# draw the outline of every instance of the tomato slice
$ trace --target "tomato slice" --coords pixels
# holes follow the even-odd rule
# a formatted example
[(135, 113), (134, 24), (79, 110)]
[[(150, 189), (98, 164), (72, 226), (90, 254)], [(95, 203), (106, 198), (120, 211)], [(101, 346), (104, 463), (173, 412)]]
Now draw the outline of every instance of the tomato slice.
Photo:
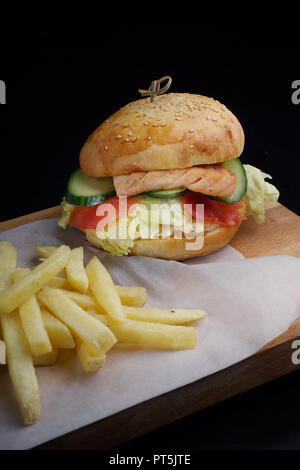
[(100, 224), (98, 228), (102, 229), (107, 225), (115, 221), (124, 216), (130, 215), (134, 209), (137, 201), (134, 197), (127, 197), (119, 198), (118, 196), (114, 196), (103, 203), (92, 206), (75, 206), (71, 213), (69, 224), (71, 227), (75, 227), (81, 230), (92, 229), (96, 229), (99, 222)]
[[(120, 218), (131, 214), (135, 208), (138, 201), (135, 197), (122, 197), (114, 196), (103, 203), (92, 206), (75, 206), (71, 213), (69, 224), (71, 227), (75, 227), (81, 230), (92, 229), (96, 229), (98, 224), (98, 229), (102, 229), (107, 225), (112, 223)], [(197, 217), (196, 204), (204, 204), (204, 222), (216, 223), (223, 226), (233, 225), (237, 222), (247, 218), (239, 211), (246, 204), (242, 201), (232, 204), (228, 204), (211, 199), (201, 193), (197, 193), (190, 191), (186, 191), (180, 198), (183, 204), (186, 204), (186, 211), (195, 218)]]
[(240, 209), (246, 204), (242, 201), (232, 204), (228, 204), (218, 201), (211, 199), (203, 194), (190, 191), (188, 191), (181, 196), (181, 201), (187, 205), (186, 208), (187, 212), (195, 218), (197, 217), (196, 204), (204, 204), (204, 222), (216, 223), (223, 226), (234, 225), (236, 222), (247, 219), (241, 212)]

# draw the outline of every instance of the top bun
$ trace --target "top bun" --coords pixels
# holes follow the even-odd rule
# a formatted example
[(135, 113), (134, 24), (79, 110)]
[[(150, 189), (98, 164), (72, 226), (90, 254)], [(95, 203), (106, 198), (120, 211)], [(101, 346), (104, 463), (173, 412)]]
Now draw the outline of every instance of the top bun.
[(214, 99), (199, 95), (184, 93), (169, 93), (164, 95), (156, 96), (153, 102), (148, 98), (129, 103), (107, 119), (89, 136), (80, 153), (80, 165), (83, 172), (89, 176), (100, 177), (128, 174), (139, 171), (161, 170), (185, 168), (203, 164), (212, 164), (239, 157), (243, 150), (244, 144), (244, 135), (242, 127), (237, 118), (223, 105)]

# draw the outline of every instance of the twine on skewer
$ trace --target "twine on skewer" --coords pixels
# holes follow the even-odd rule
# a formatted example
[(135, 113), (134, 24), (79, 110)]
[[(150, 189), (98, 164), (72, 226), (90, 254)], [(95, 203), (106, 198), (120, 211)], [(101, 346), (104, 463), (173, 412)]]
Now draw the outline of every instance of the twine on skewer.
[[(148, 90), (140, 89), (138, 89), (138, 91), (143, 97), (148, 96), (150, 96), (150, 101), (153, 102), (155, 96), (160, 95), (166, 92), (170, 87), (172, 82), (172, 78), (169, 76), (165, 76), (157, 80), (152, 81), (150, 86)], [(161, 83), (167, 80), (167, 84), (160, 88)]]

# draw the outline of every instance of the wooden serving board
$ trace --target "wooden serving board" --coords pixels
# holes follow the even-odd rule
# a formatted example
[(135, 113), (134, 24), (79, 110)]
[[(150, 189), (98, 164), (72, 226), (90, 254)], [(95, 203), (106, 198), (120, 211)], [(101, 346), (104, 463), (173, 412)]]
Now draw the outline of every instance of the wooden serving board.
[[(255, 354), (244, 360), (213, 374), (159, 396), (133, 406), (120, 412), (38, 446), (36, 449), (92, 449), (105, 450), (167, 424), (245, 391), (289, 373), (300, 367), (292, 363), (291, 356), (293, 351), (291, 347), (293, 340), (300, 338), (300, 317), (285, 332), (268, 343)], [(289, 255), (300, 257), (300, 217), (280, 204), (267, 210), (265, 223), (258, 226), (252, 218), (247, 219), (242, 225), (231, 245), (247, 258), (275, 255)], [(61, 206), (57, 206), (0, 223), (0, 233), (33, 221), (59, 217)]]

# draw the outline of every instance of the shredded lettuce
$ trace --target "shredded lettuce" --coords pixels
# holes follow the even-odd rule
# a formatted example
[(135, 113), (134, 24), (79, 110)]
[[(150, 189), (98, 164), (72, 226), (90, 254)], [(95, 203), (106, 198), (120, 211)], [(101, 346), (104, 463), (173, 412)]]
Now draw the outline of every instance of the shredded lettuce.
[(244, 197), (246, 203), (248, 208), (258, 224), (265, 222), (265, 206), (267, 203), (271, 203), (275, 204), (278, 200), (279, 196), (279, 192), (275, 186), (265, 181), (266, 178), (271, 179), (273, 178), (270, 175), (263, 172), (257, 168), (251, 165), (245, 164), (244, 167), (246, 172), (248, 184), (247, 185), (247, 191)]
[(182, 204), (176, 199), (164, 199), (166, 200), (155, 199), (145, 196), (141, 196), (132, 214), (113, 223), (101, 230), (97, 230), (97, 237), (103, 249), (110, 252), (115, 255), (128, 255), (131, 251), (134, 245), (134, 240), (139, 239), (169, 238), (176, 232), (187, 234), (196, 233), (203, 230), (202, 224), (192, 221), (185, 212)]
[(127, 256), (130, 252), (134, 244), (134, 241), (130, 238), (122, 240), (114, 240), (107, 238), (103, 238), (105, 239), (99, 239), (100, 244), (104, 250), (118, 256)]
[(74, 207), (75, 206), (66, 202), (65, 198), (63, 198), (61, 205), (62, 209), (62, 213), (58, 223), (59, 226), (65, 229), (67, 225), (68, 225), (72, 210), (73, 210)]

